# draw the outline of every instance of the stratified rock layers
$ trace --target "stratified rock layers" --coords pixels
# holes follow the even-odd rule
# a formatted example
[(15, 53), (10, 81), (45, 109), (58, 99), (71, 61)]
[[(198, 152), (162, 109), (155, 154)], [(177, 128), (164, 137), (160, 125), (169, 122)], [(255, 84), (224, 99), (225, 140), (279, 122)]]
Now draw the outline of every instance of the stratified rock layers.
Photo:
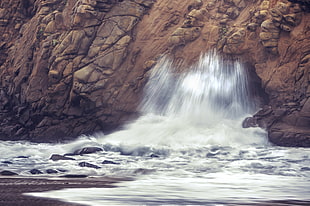
[(195, 62), (201, 53), (215, 48), (228, 58), (238, 58), (248, 66), (250, 74), (256, 77), (253, 87), (259, 86), (265, 93), (262, 109), (253, 117), (244, 122), (244, 126), (258, 126), (268, 129), (269, 139), (275, 144), (287, 146), (310, 146), (310, 91), (309, 84), (310, 50), (310, 26), (309, 1), (265, 0), (254, 1), (238, 0), (195, 0), (187, 1), (165, 0), (43, 0), (3, 0), (0, 4), (0, 30), (2, 34), (0, 38), (0, 138), (7, 140), (25, 139), (35, 141), (57, 141), (99, 131), (109, 131), (137, 116), (137, 109), (149, 69), (155, 64), (158, 57), (164, 53), (172, 56), (181, 70)]

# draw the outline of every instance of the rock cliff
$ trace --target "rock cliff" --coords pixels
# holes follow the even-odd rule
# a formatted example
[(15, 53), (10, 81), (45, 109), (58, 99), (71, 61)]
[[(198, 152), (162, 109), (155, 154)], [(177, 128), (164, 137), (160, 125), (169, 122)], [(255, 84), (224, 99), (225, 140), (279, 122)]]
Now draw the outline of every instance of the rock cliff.
[(244, 127), (259, 126), (268, 129), (270, 142), (285, 146), (310, 146), (310, 89), (309, 85), (310, 57), (310, 0), (190, 0), (186, 1), (168, 0), (11, 0), (2, 0), (0, 4), (0, 83), (0, 139), (8, 140), (57, 141), (99, 131), (107, 132), (138, 115), (136, 110), (148, 72), (162, 54), (169, 54), (181, 70), (195, 62), (201, 53), (215, 48), (227, 58), (240, 59), (247, 67), (250, 75), (255, 96), (260, 99), (262, 109), (252, 117), (244, 120)]

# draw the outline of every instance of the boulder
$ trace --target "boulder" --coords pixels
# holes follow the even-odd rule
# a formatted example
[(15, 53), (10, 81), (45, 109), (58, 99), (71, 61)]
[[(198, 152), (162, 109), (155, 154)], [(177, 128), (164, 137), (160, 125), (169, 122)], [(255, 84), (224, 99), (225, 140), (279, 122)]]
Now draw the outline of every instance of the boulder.
[(97, 169), (98, 169), (102, 168), (98, 166), (87, 162), (80, 162), (78, 165), (81, 167), (85, 167)]
[(47, 169), (46, 172), (48, 174), (54, 174), (58, 173), (58, 171), (54, 169)]
[(5, 170), (4, 170), (0, 172), (0, 175), (5, 176), (14, 176), (19, 174), (16, 173), (11, 171)]
[(76, 160), (73, 158), (67, 157), (62, 155), (56, 154), (54, 154), (49, 158), (54, 161), (63, 160)]
[(37, 169), (33, 169), (29, 171), (31, 174), (43, 174), (43, 172)]
[(105, 160), (101, 163), (104, 164), (117, 164), (115, 165), (121, 164), (113, 161), (107, 160)]
[(98, 152), (103, 151), (103, 149), (98, 147), (84, 147), (84, 148), (76, 150), (73, 154), (75, 155), (79, 155), (90, 154)]
[[(0, 140), (27, 140), (39, 142), (60, 142), (70, 140), (84, 134), (90, 134), (101, 131), (108, 133), (139, 115), (138, 106), (143, 94), (143, 89), (148, 77), (148, 72), (161, 55), (166, 54), (173, 58), (178, 67), (176, 73), (181, 72), (191, 67), (201, 54), (215, 48), (226, 57), (233, 59), (240, 59), (252, 72), (256, 72), (260, 80), (253, 87), (259, 87), (266, 92), (261, 107), (269, 106), (273, 109), (270, 114), (257, 118), (257, 123), (268, 131), (273, 142), (284, 134), (286, 143), (297, 141), (307, 141), (298, 136), (307, 136), (306, 128), (309, 121), (309, 114), (302, 108), (309, 98), (308, 67), (309, 40), (306, 33), (309, 27), (309, 3), (305, 0), (250, 1), (240, 0), (179, 1), (176, 5), (168, 0), (156, 1), (152, 0), (100, 1), (91, 0), (67, 1), (41, 1), (27, 8), (19, 1), (1, 0), (0, 7), (0, 125)], [(282, 108), (286, 113), (279, 115), (277, 108)], [(292, 102), (297, 103), (294, 107), (285, 105)], [(244, 29), (245, 33), (238, 33), (239, 29)], [(286, 123), (285, 127), (279, 126)]]

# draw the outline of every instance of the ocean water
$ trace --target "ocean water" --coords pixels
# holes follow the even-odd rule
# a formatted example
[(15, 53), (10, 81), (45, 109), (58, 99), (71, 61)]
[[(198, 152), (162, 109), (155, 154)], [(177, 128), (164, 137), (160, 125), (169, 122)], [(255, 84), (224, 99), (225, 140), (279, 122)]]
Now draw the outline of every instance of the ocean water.
[[(190, 68), (188, 73), (175, 74), (172, 61), (164, 56), (151, 71), (149, 81), (145, 88), (145, 94), (140, 106), (141, 116), (136, 120), (124, 126), (122, 130), (107, 135), (98, 133), (90, 136), (82, 136), (72, 142), (57, 144), (0, 141), (0, 165), (2, 169), (9, 170), (25, 176), (31, 175), (29, 170), (37, 169), (43, 172), (40, 176), (52, 178), (67, 174), (84, 174), (91, 177), (132, 177), (134, 181), (115, 182), (116, 188), (98, 188), (68, 189), (38, 193), (32, 193), (27, 195), (60, 199), (64, 201), (93, 205), (255, 205), (271, 205), (276, 201), (283, 201), (290, 205), (310, 205), (310, 148), (287, 148), (275, 146), (268, 142), (265, 131), (259, 128), (242, 128), (242, 120), (254, 113), (258, 108), (249, 90), (247, 75), (242, 63), (226, 61), (213, 52), (202, 56), (197, 64)], [(76, 160), (49, 161), (51, 154), (68, 154), (85, 147), (100, 147), (102, 151), (92, 154), (71, 156)], [(83, 161), (101, 167), (96, 169), (78, 166)], [(46, 169), (53, 169), (59, 173), (47, 174)], [(107, 159), (115, 164), (101, 164)]]

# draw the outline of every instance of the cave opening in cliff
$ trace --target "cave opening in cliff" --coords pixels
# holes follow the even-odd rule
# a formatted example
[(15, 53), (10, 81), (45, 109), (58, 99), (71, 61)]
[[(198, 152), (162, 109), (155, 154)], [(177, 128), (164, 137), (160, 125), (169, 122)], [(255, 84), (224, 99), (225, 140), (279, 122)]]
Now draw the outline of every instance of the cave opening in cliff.
[(249, 88), (253, 101), (255, 101), (257, 106), (260, 108), (269, 103), (269, 97), (262, 86), (262, 82), (261, 78), (257, 75), (255, 68), (255, 66), (250, 62), (245, 62), (243, 63), (246, 69), (249, 80)]
[[(96, 182), (104, 177), (121, 177), (120, 182), (115, 183), (116, 187), (109, 188), (79, 189), (79, 195), (70, 189), (66, 190), (26, 194), (42, 197), (57, 198), (81, 204), (106, 205), (138, 205), (142, 203), (150, 205), (167, 204), (226, 205), (231, 203), (253, 205), (286, 198), (288, 189), (293, 198), (310, 202), (306, 198), (309, 191), (309, 170), (303, 166), (309, 161), (310, 150), (290, 149), (270, 145), (266, 137), (266, 132), (259, 128), (242, 128), (242, 122), (245, 116), (255, 112), (256, 106), (253, 96), (259, 96), (261, 91), (260, 80), (252, 67), (237, 60), (225, 59), (215, 53), (209, 53), (202, 56), (196, 64), (182, 72), (175, 72), (175, 64), (168, 58), (161, 58), (151, 70), (149, 80), (145, 87), (145, 97), (141, 104), (141, 116), (118, 131), (108, 134), (83, 135), (74, 141), (57, 144), (52, 144), (0, 142), (0, 161), (2, 165), (9, 160), (15, 162), (5, 166), (18, 174), (29, 174), (35, 167), (47, 176), (57, 175), (64, 177), (68, 176), (83, 177), (89, 176)], [(47, 173), (51, 167), (56, 174)], [(27, 156), (22, 161), (16, 156)]]

